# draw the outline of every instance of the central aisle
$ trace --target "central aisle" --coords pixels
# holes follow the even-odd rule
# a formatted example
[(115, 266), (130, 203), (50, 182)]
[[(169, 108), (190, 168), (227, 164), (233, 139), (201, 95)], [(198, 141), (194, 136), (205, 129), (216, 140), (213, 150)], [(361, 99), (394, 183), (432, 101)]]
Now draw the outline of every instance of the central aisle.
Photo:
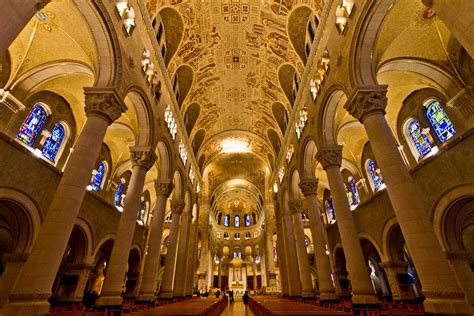
[(235, 303), (231, 304), (229, 303), (221, 315), (224, 316), (254, 316), (255, 314), (251, 311), (249, 307), (248, 306), (245, 310), (245, 306), (242, 301), (236, 301)]

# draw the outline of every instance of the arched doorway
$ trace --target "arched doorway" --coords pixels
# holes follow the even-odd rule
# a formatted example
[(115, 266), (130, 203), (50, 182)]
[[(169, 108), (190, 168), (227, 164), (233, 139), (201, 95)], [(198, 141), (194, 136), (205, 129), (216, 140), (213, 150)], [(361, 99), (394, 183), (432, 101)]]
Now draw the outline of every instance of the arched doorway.
[(377, 250), (373, 244), (369, 240), (365, 239), (361, 239), (360, 242), (362, 250), (364, 254), (369, 273), (370, 278), (376, 294), (380, 300), (385, 299), (391, 299), (391, 295), (387, 280), (385, 273), (381, 268), (380, 264), (381, 260)]

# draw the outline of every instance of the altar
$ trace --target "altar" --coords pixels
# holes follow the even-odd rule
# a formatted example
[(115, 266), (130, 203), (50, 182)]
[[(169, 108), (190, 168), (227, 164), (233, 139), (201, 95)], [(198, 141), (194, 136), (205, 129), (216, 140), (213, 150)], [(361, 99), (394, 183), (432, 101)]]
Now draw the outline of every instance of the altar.
[(244, 261), (238, 257), (236, 257), (230, 261), (228, 269), (228, 274), (229, 290), (233, 290), (235, 292), (244, 292), (247, 288), (247, 269)]

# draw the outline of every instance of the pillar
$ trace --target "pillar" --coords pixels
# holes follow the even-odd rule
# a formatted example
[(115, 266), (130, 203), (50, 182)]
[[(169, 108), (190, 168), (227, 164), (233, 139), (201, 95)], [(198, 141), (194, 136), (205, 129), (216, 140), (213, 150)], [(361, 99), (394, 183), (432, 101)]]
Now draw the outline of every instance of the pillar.
[(418, 297), (415, 284), (401, 284), (398, 278), (398, 274), (406, 274), (408, 271), (408, 265), (406, 262), (398, 261), (386, 261), (388, 262), (383, 262), (379, 265), (384, 269), (389, 284), (393, 301), (415, 301)]
[[(281, 214), (277, 200), (277, 194), (273, 195), (274, 202), (275, 216), (277, 236), (277, 258), (279, 265), (280, 276), (281, 284), (281, 291), (284, 296), (288, 296), (289, 294), (288, 274), (287, 270), (286, 257), (285, 244)], [(273, 258), (273, 252), (272, 255)]]
[(198, 217), (192, 223), (191, 232), (189, 240), (189, 253), (187, 265), (185, 284), (185, 296), (192, 296), (196, 270), (196, 266), (198, 241), (197, 237), (198, 235)]
[(295, 239), (297, 256), (300, 277), (302, 298), (309, 298), (314, 296), (308, 257), (306, 248), (305, 241), (304, 227), (302, 219), (302, 214), (303, 200), (291, 200), (289, 203), (293, 218)]
[(89, 278), (90, 272), (94, 269), (94, 265), (90, 262), (83, 262), (85, 263), (71, 264), (67, 265), (62, 272), (58, 281), (60, 284), (62, 276), (73, 275), (78, 275), (78, 280), (77, 285), (73, 291), (69, 290), (67, 285), (64, 286), (58, 285), (56, 292), (57, 293), (53, 293), (53, 297), (62, 303), (81, 303), (83, 299), (83, 295)]
[(145, 260), (139, 292), (137, 299), (140, 302), (151, 302), (155, 300), (156, 285), (155, 282), (159, 268), (160, 262), (161, 247), (166, 205), (167, 200), (174, 188), (174, 184), (169, 180), (156, 180), (155, 183), (156, 199), (156, 203), (153, 211), (150, 225), (149, 240), (147, 251), (145, 255)]
[(218, 288), (221, 289), (222, 287), (222, 258), (219, 259), (218, 270)]
[(289, 296), (294, 297), (301, 297), (302, 293), (302, 286), (300, 278), (298, 262), (294, 230), (291, 212), (283, 204), (282, 221), (283, 233), (283, 237), (285, 240), (286, 266), (287, 266), (289, 291)]
[(270, 212), (268, 208), (266, 208), (266, 218), (265, 241), (265, 251), (262, 257), (265, 258), (265, 270), (267, 282), (266, 286), (272, 288), (276, 286), (276, 282), (275, 265), (273, 250), (273, 234), (275, 230), (275, 222), (274, 215)]
[(5, 268), (0, 279), (0, 308), (8, 302), (8, 298), (19, 275), (22, 268), (28, 257), (28, 253), (7, 253), (9, 254), (4, 254), (2, 260), (5, 266)]
[(320, 293), (319, 297), (321, 301), (333, 301), (338, 299), (335, 293), (335, 289), (331, 277), (332, 272), (329, 257), (326, 253), (325, 230), (321, 216), (317, 198), (318, 179), (311, 179), (307, 178), (300, 181), (299, 185), (302, 192), (305, 197), (307, 205), (310, 227), (313, 239), (315, 259), (319, 282), (319, 289)]
[(189, 244), (190, 229), (192, 217), (191, 208), (188, 204), (187, 208), (187, 212), (184, 212), (181, 216), (181, 224), (178, 243), (178, 247), (176, 267), (175, 277), (173, 291), (173, 297), (184, 297), (185, 295), (186, 266), (186, 264), (190, 255), (188, 246)]
[(474, 275), (470, 267), (470, 261), (473, 253), (466, 251), (457, 250), (459, 251), (446, 251), (446, 254), (448, 261), (454, 270), (457, 276), (457, 279), (466, 296), (467, 301), (474, 305)]
[(131, 149), (132, 173), (123, 211), (121, 215), (109, 262), (107, 269), (107, 273), (101, 293), (96, 303), (97, 306), (121, 306), (122, 302), (122, 291), (129, 255), (133, 240), (137, 217), (137, 212), (140, 207), (140, 201), (144, 185), (146, 174), (153, 165), (156, 159), (154, 152), (148, 147), (135, 147)]
[(2, 31), (2, 35), (0, 38), (0, 56), (6, 53), (9, 47), (24, 28), (37, 12), (46, 6), (51, 0), (7, 0), (2, 2), (2, 9), (0, 13), (0, 28)]
[(267, 288), (268, 286), (268, 275), (266, 263), (266, 254), (265, 256), (266, 251), (264, 250), (262, 254), (261, 252), (260, 259), (260, 263), (261, 279), (261, 283), (262, 289)]
[(460, 314), (470, 314), (471, 310), (465, 299), (464, 293), (458, 284), (438, 241), (429, 217), (429, 213), (421, 201), (420, 195), (398, 150), (396, 141), (385, 118), (385, 108), (387, 104), (387, 86), (378, 85), (358, 87), (352, 94), (345, 106), (346, 110), (363, 124), (371, 144), (378, 165), (381, 171), (392, 206), (422, 284), (423, 292), (426, 298), (424, 302), (425, 311), (429, 313)]
[(173, 298), (173, 287), (175, 275), (175, 271), (178, 246), (178, 235), (179, 231), (180, 219), (182, 213), (185, 205), (184, 201), (180, 200), (172, 200), (171, 203), (172, 221), (170, 229), (169, 242), (166, 258), (165, 266), (162, 283), (160, 297), (163, 299), (169, 299)]
[(379, 303), (374, 292), (365, 262), (365, 258), (362, 251), (355, 224), (346, 194), (344, 183), (340, 169), (342, 158), (342, 147), (335, 145), (327, 145), (321, 147), (316, 156), (317, 159), (326, 171), (336, 213), (337, 224), (346, 260), (346, 262), (352, 286), (352, 303), (358, 305), (370, 305)]
[(74, 225), (77, 217), (88, 185), (108, 126), (122, 114), (127, 108), (114, 89), (104, 88), (85, 88), (86, 104), (85, 108), (87, 119), (66, 166), (62, 177), (52, 200), (40, 231), (27, 261), (9, 298), (11, 302), (6, 305), (3, 311), (3, 315), (32, 315), (36, 313), (47, 313), (49, 306), (47, 300), (51, 294), (51, 289), (69, 240)]

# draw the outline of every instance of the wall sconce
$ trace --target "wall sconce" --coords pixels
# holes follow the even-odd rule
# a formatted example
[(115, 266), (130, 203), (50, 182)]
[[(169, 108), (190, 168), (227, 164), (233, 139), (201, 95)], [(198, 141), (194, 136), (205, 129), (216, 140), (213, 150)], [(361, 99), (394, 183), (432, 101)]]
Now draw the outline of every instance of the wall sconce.
[(340, 34), (342, 35), (346, 29), (348, 21), (353, 11), (355, 5), (352, 1), (348, 0), (343, 0), (341, 5), (336, 8), (336, 26)]

